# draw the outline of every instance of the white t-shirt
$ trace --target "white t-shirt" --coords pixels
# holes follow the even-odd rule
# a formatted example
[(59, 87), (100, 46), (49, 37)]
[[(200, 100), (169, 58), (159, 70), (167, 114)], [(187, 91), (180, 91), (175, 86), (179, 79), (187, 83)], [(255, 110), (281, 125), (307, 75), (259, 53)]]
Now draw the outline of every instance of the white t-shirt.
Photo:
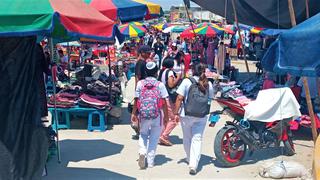
[(184, 72), (184, 68), (185, 70), (184, 65), (183, 63), (181, 63), (180, 66), (178, 64), (176, 60), (174, 60), (174, 64), (173, 71), (178, 74), (183, 74)]
[(168, 77), (169, 78), (170, 77), (174, 77), (174, 72), (171, 70), (168, 69), (164, 70), (162, 74), (161, 81), (164, 85), (165, 84), (168, 83), (166, 81), (166, 77), (165, 76), (168, 70), (169, 70)]
[[(159, 85), (160, 94), (160, 98), (166, 98), (168, 97), (168, 93), (165, 86), (161, 81)], [(137, 85), (135, 93), (135, 98), (139, 98), (141, 93), (142, 87), (143, 89), (142, 85), (142, 81), (144, 81), (142, 80), (138, 82)], [(156, 80), (157, 79), (152, 77), (148, 77), (144, 80)]]
[[(189, 90), (192, 84), (193, 83), (189, 80), (191, 79), (185, 78), (187, 79), (184, 79), (178, 88), (176, 92), (178, 93), (176, 94), (182, 95), (184, 98), (185, 103), (187, 100)], [(213, 99), (215, 93), (213, 87), (212, 83), (209, 80), (209, 99)], [(184, 108), (184, 104), (181, 105), (180, 116), (183, 117), (185, 116)], [(195, 76), (192, 77), (198, 82), (199, 81), (199, 77)]]

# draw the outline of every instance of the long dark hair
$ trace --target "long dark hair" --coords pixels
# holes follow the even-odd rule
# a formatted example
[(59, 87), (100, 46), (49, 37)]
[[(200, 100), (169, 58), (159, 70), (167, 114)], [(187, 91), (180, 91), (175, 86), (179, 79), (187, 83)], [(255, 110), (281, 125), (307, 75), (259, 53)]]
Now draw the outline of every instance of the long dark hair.
[(197, 62), (195, 62), (192, 66), (193, 75), (199, 77), (199, 83), (198, 81), (200, 91), (203, 91), (201, 92), (206, 93), (207, 90), (209, 86), (209, 83), (207, 78), (205, 74), (205, 71), (206, 67), (203, 63)]
[(174, 59), (177, 60), (177, 65), (180, 66), (182, 62), (183, 63), (184, 63), (181, 59), (184, 55), (183, 51), (179, 51), (175, 57)]
[(163, 68), (160, 70), (158, 80), (161, 81), (162, 76), (163, 72), (167, 69), (169, 69), (173, 68), (174, 64), (174, 60), (171, 58), (168, 58), (164, 59), (164, 60), (162, 64)]

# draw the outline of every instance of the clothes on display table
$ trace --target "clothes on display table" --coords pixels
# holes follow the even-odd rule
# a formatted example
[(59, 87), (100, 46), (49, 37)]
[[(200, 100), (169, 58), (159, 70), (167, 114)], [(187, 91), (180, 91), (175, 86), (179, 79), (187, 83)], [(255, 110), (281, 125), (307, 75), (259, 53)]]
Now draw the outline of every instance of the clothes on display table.
[(67, 93), (63, 93), (62, 95), (58, 93), (59, 94), (54, 95), (50, 97), (48, 103), (48, 107), (54, 107), (55, 103), (56, 100), (56, 107), (61, 108), (70, 108), (76, 106), (77, 102), (77, 98), (79, 97), (73, 98), (71, 98), (67, 96), (64, 95)]
[[(90, 96), (91, 95), (82, 94), (80, 97), (79, 102), (79, 106), (86, 107), (90, 107), (98, 109), (105, 109), (105, 108), (110, 106), (109, 102), (107, 101), (102, 101), (98, 99), (98, 97)], [(102, 97), (100, 97), (100, 98), (104, 98)]]

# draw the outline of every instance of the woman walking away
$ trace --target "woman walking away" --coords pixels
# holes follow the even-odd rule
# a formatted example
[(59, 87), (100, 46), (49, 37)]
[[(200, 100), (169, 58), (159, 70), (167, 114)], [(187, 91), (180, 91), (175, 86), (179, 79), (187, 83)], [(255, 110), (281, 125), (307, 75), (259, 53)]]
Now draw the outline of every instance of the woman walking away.
[(160, 145), (171, 146), (172, 144), (169, 140), (169, 135), (172, 131), (177, 125), (179, 121), (175, 121), (178, 120), (174, 118), (174, 113), (173, 113), (175, 105), (177, 94), (176, 92), (178, 84), (180, 80), (172, 69), (174, 65), (174, 60), (170, 58), (168, 58), (164, 60), (163, 65), (163, 69), (160, 71), (159, 76), (159, 81), (161, 81), (165, 85), (169, 95), (169, 99), (167, 99), (169, 120), (166, 124), (165, 122), (164, 125), (160, 138), (159, 143)]
[[(138, 82), (136, 87), (135, 100), (132, 114), (131, 118), (133, 122), (139, 122), (140, 127), (139, 144), (139, 160), (138, 164), (141, 169), (145, 169), (146, 167), (145, 159), (147, 159), (148, 168), (152, 168), (154, 165), (154, 160), (157, 146), (161, 132), (163, 123), (168, 121), (167, 105), (165, 100), (168, 96), (164, 83), (157, 81), (156, 77), (158, 70), (156, 63), (152, 62), (148, 62), (146, 65), (146, 72), (147, 78)], [(161, 107), (164, 115), (164, 122), (162, 122), (162, 117)]]
[(181, 51), (179, 51), (175, 57), (174, 60), (174, 64), (173, 71), (178, 75), (176, 76), (180, 79), (183, 79), (185, 77), (185, 73), (184, 58), (184, 53)]
[[(187, 157), (187, 161), (189, 165), (189, 173), (193, 175), (197, 174), (197, 169), (198, 165), (201, 155), (201, 149), (203, 133), (206, 125), (207, 117), (209, 113), (211, 101), (214, 95), (213, 85), (209, 82), (205, 75), (205, 65), (196, 61), (192, 66), (193, 77), (183, 80), (177, 91), (178, 96), (177, 98), (175, 112), (175, 118), (178, 119), (181, 117), (181, 124), (183, 132), (183, 141), (184, 147)], [(184, 102), (182, 107), (182, 102)]]

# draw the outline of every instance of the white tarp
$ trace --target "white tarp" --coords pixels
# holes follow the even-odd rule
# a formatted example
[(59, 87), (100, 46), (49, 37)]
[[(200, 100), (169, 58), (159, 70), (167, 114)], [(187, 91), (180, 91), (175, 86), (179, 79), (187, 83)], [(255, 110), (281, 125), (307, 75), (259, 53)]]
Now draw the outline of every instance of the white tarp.
[(274, 88), (272, 89), (264, 90), (260, 91), (255, 101), (253, 101), (244, 107), (245, 111), (245, 115), (244, 119), (253, 120), (264, 122), (273, 122), (277, 120), (281, 120), (292, 117), (296, 118), (302, 115), (299, 110), (300, 106), (290, 88)]

